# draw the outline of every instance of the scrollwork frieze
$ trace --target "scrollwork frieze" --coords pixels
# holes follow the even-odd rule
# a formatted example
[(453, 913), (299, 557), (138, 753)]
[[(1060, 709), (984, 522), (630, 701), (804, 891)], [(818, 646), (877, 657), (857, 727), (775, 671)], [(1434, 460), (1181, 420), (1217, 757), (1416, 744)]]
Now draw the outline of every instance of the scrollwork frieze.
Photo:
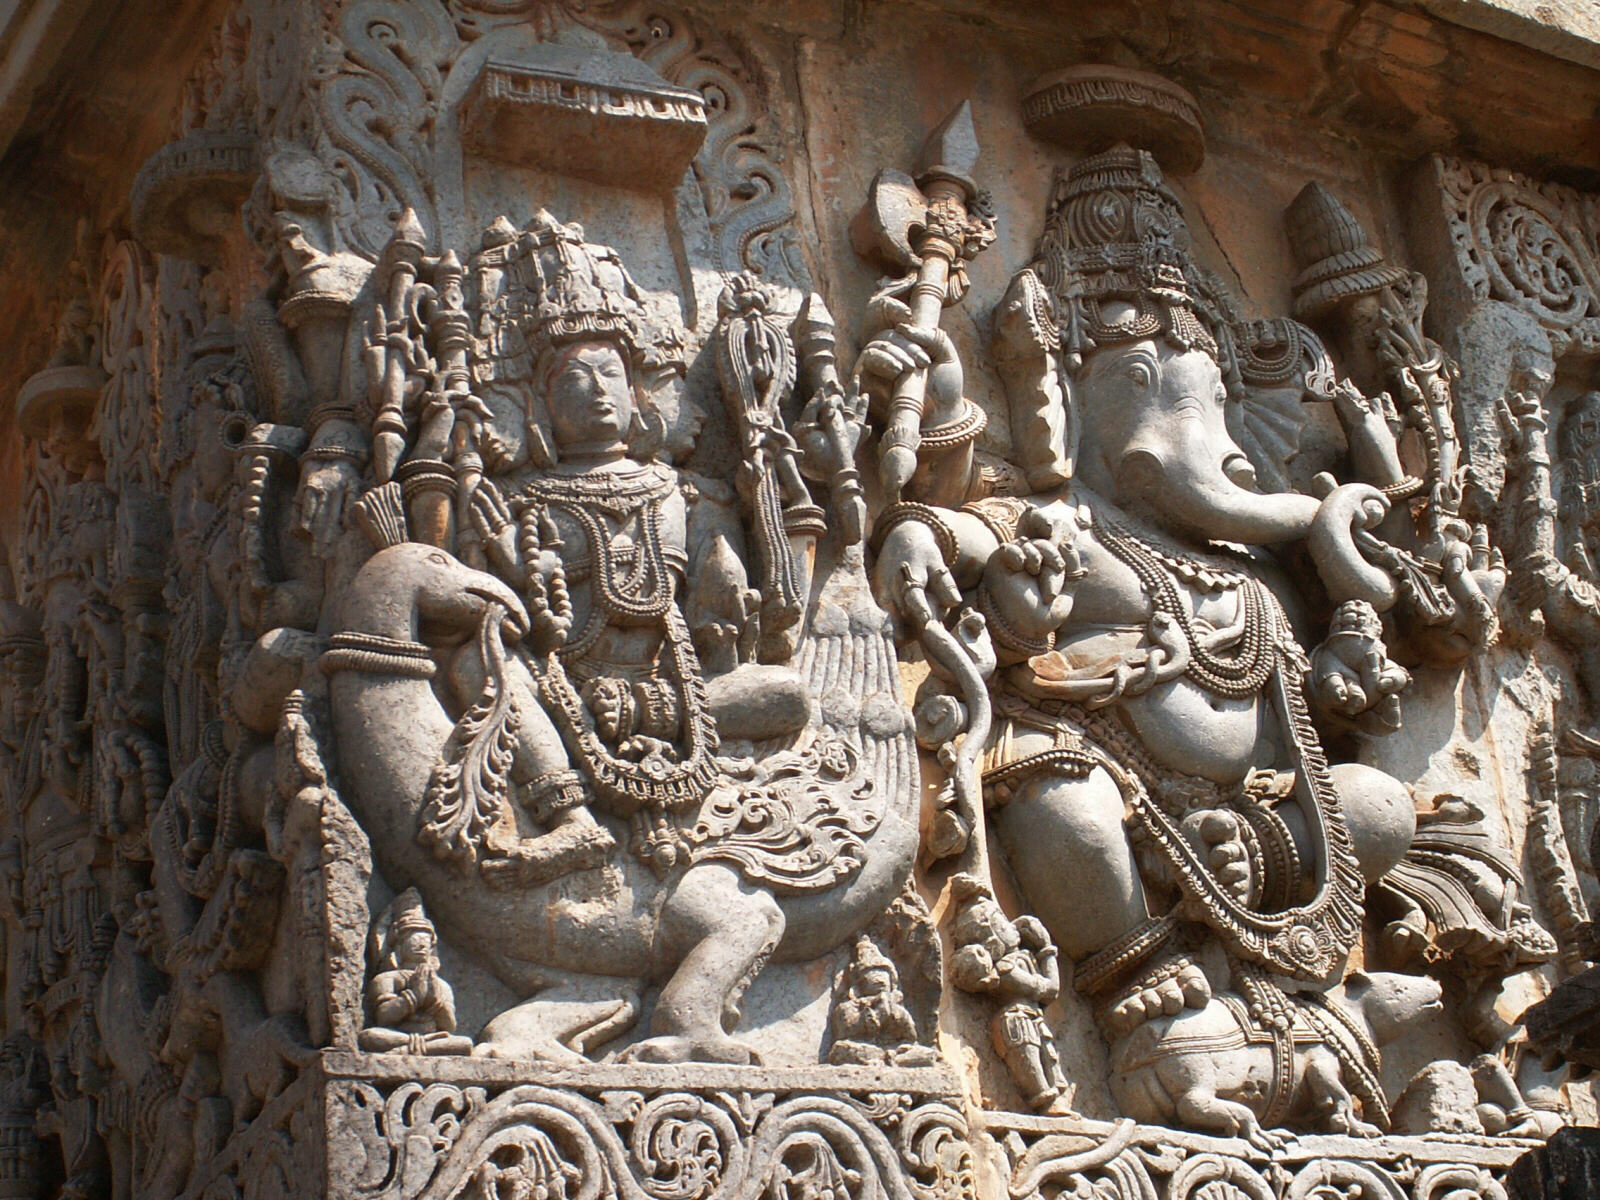
[(759, 1195), (806, 1197), (824, 1193), (916, 1200), (953, 1200), (973, 1194), (973, 1166), (964, 1117), (947, 1102), (909, 1094), (810, 1091), (788, 1094), (738, 1089), (572, 1089), (525, 1082), (497, 1088), (448, 1082), (386, 1084), (368, 1079), (340, 1079), (329, 1084), (330, 1121), (354, 1152), (331, 1162), (330, 1195), (401, 1200), (503, 1195), (508, 1186), (534, 1186), (571, 1200), (613, 1195), (629, 1200), (722, 1200)]
[(994, 1113), (984, 1115), (980, 1136), (994, 1139), (1008, 1168), (1008, 1192), (1016, 1200), (1056, 1200), (1060, 1197), (1090, 1195), (1136, 1200), (1315, 1200), (1336, 1195), (1354, 1200), (1443, 1200), (1447, 1196), (1476, 1200), (1505, 1200), (1507, 1170), (1530, 1143), (1465, 1136), (1358, 1138), (1339, 1136), (1306, 1136), (1267, 1153), (1237, 1139), (1219, 1138), (1142, 1125), (1126, 1120), (1110, 1123), (1073, 1117), (1055, 1118)]

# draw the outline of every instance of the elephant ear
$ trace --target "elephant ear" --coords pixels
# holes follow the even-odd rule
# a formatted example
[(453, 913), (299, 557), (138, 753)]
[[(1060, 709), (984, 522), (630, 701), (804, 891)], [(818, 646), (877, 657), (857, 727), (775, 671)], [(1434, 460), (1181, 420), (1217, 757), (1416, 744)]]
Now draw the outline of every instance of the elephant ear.
[(1249, 458), (1256, 471), (1260, 490), (1269, 493), (1293, 490), (1288, 473), (1288, 464), (1299, 451), (1301, 435), (1307, 422), (1299, 389), (1274, 388), (1249, 390), (1237, 407), (1238, 428), (1234, 439)]
[(1008, 399), (1014, 461), (1024, 474), (1028, 491), (1046, 491), (1062, 485), (1073, 476), (1078, 449), (1079, 429), (1076, 405), (1062, 351), (1062, 333), (1049, 291), (1030, 267), (1017, 273), (994, 315), (993, 355)]
[(1332, 401), (1336, 371), (1329, 355), (1317, 335), (1298, 321), (1281, 318), (1236, 327), (1233, 332), (1239, 371), (1238, 404), (1232, 412), (1233, 435), (1255, 468), (1262, 492), (1293, 491), (1287, 465), (1299, 453), (1301, 436), (1307, 423), (1306, 401)]

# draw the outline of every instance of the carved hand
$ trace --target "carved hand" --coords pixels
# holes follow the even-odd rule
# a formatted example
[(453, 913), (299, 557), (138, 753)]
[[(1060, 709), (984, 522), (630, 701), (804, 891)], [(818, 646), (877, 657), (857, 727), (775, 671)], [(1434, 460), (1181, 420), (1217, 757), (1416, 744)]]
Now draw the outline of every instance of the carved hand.
[(517, 544), (517, 526), (504, 499), (491, 481), (484, 479), (473, 493), (471, 500), (471, 513), (474, 528), (484, 543), (491, 565), (505, 578), (519, 584), (525, 581), (527, 569), (521, 559)]
[(360, 474), (354, 463), (345, 458), (330, 459), (308, 459), (303, 463), (295, 503), (297, 527), (310, 536), (312, 552), (318, 558), (328, 556), (336, 539), (343, 533), (346, 503), (359, 487)]
[(908, 626), (907, 633), (913, 636), (931, 622), (942, 622), (947, 613), (962, 605), (960, 590), (947, 564), (935, 534), (926, 524), (911, 519), (896, 525), (884, 538), (874, 569), (875, 583), (881, 602)]
[(414, 1012), (421, 1012), (431, 1000), (434, 992), (434, 975), (431, 968), (424, 966), (416, 968), (412, 973), (405, 989), (413, 998)]
[(897, 302), (888, 301), (894, 308), (893, 315), (898, 322), (893, 328), (878, 335), (862, 351), (856, 362), (855, 370), (866, 390), (886, 396), (904, 376), (916, 370), (927, 369), (926, 405), (930, 411), (946, 410), (959, 403), (964, 391), (964, 372), (951, 339), (942, 329), (921, 329), (909, 323), (910, 311)]
[(1503, 421), (1514, 436), (1516, 452), (1526, 454), (1537, 445), (1542, 445), (1549, 426), (1540, 395), (1518, 391), (1506, 396), (1501, 414)]
[(1074, 602), (1072, 587), (1085, 573), (1077, 543), (1089, 519), (1085, 509), (1067, 516), (1048, 516), (1045, 510), (1035, 509), (1027, 511), (1019, 523), (1019, 540), (1000, 546), (986, 564), (982, 585), (986, 601), (1003, 628), (993, 632), (1003, 642), (1007, 641), (1005, 626), (1028, 641), (1046, 641), (1068, 619)]
[(1360, 475), (1369, 482), (1384, 485), (1399, 482), (1404, 476), (1397, 439), (1401, 424), (1390, 394), (1384, 392), (1375, 397), (1366, 397), (1348, 380), (1340, 380), (1334, 388), (1334, 408), (1347, 437), (1353, 462)]
[(1055, 954), (1055, 948), (1046, 929), (1041, 921), (1031, 914), (1024, 914), (1016, 919), (1014, 924), (1021, 943), (1025, 947), (1040, 953)]
[(1328, 638), (1313, 652), (1311, 678), (1313, 699), (1324, 713), (1374, 734), (1388, 733), (1401, 727), (1400, 695), (1411, 681), (1408, 671), (1388, 659), (1378, 614), (1364, 601), (1349, 601), (1336, 612)]
[(1456, 602), (1458, 615), (1453, 630), (1472, 648), (1482, 647), (1493, 635), (1497, 624), (1497, 605), (1506, 586), (1507, 572), (1501, 549), (1490, 546), (1487, 529), (1481, 524), (1473, 526), (1467, 540), (1449, 533), (1442, 561), (1442, 577), (1445, 588)]

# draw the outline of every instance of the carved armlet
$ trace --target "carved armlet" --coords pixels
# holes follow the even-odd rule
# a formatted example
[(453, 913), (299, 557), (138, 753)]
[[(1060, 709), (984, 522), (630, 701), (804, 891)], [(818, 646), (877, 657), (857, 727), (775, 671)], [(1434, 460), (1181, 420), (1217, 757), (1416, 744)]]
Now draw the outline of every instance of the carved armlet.
[(1021, 519), (1031, 506), (1024, 498), (1016, 496), (994, 496), (964, 504), (961, 511), (978, 519), (984, 524), (1002, 545), (1017, 540)]

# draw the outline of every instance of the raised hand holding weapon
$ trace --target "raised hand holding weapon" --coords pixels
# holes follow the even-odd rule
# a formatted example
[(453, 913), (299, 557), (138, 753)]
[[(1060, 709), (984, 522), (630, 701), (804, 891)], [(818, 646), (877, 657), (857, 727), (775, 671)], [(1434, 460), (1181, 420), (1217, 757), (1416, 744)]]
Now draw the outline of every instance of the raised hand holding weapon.
[[(909, 327), (919, 330), (937, 330), (943, 306), (959, 301), (966, 291), (965, 265), (993, 240), (994, 231), (987, 198), (970, 175), (979, 153), (969, 101), (964, 101), (929, 137), (919, 157), (916, 179), (891, 169), (881, 170), (872, 183), (867, 204), (852, 224), (852, 240), (858, 252), (909, 274), (894, 291), (909, 285)], [(963, 402), (958, 396), (956, 413), (926, 413), (928, 368), (922, 367), (906, 373), (895, 387), (888, 406), (887, 423), (879, 448), (880, 481), (888, 501), (897, 502), (917, 470), (924, 426), (930, 418), (939, 429), (961, 419)]]

